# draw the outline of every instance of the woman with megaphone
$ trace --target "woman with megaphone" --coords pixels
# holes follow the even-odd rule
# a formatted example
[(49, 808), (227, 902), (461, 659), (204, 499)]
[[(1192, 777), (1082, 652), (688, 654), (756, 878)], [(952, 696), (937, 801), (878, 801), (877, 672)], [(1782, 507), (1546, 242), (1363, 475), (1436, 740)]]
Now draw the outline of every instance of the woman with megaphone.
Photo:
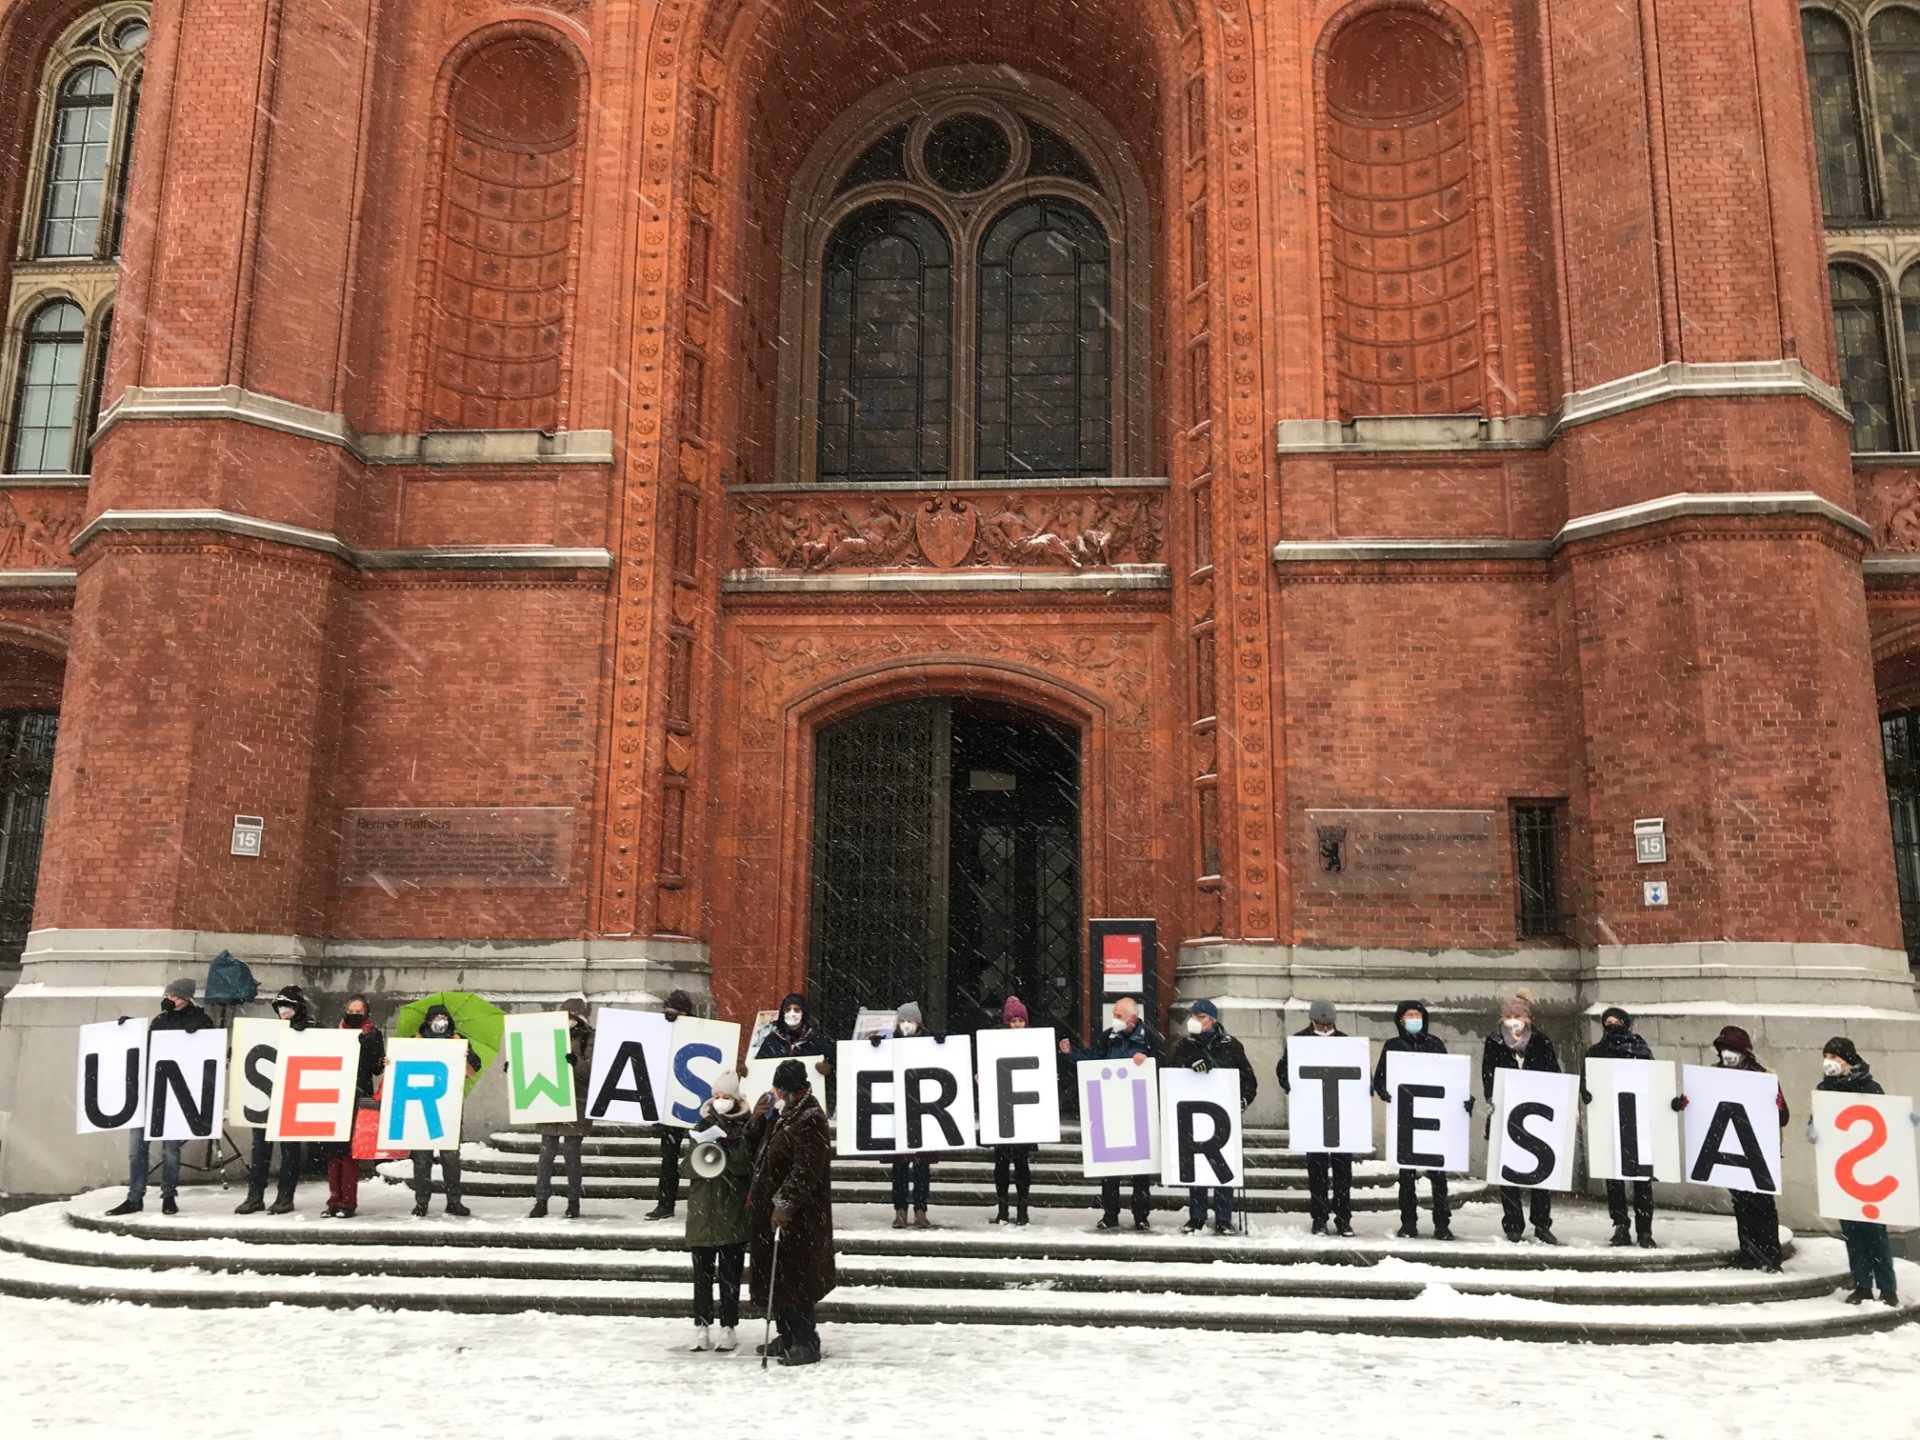
[[(700, 1124), (692, 1130), (691, 1178), (685, 1231), (693, 1258), (693, 1307), (696, 1336), (692, 1351), (732, 1352), (736, 1346), (741, 1281), (749, 1231), (747, 1201), (754, 1159), (744, 1136), (750, 1119), (741, 1101), (738, 1077), (728, 1069), (716, 1074), (709, 1099), (701, 1105)], [(718, 1276), (719, 1300), (716, 1312), (713, 1287)], [(720, 1330), (717, 1339), (712, 1334), (716, 1319)]]

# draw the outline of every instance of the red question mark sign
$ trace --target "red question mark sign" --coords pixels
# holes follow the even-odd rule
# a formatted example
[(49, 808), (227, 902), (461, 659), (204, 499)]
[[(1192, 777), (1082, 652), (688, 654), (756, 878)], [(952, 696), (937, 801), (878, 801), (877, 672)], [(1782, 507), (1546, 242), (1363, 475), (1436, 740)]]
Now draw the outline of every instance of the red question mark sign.
[(1898, 1188), (1898, 1180), (1890, 1174), (1870, 1183), (1860, 1181), (1854, 1173), (1856, 1166), (1878, 1152), (1886, 1143), (1888, 1132), (1885, 1118), (1878, 1109), (1865, 1105), (1854, 1105), (1839, 1112), (1835, 1118), (1836, 1125), (1843, 1131), (1850, 1130), (1858, 1121), (1866, 1121), (1868, 1128), (1867, 1136), (1840, 1156), (1834, 1167), (1835, 1179), (1844, 1192), (1861, 1203), (1863, 1216), (1868, 1220), (1875, 1220), (1880, 1212), (1877, 1202), (1885, 1199)]

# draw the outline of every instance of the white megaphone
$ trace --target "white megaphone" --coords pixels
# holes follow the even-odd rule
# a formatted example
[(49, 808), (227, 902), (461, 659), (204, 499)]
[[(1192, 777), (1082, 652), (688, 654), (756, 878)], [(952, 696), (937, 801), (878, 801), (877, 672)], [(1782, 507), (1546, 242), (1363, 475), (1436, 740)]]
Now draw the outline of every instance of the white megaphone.
[(721, 1145), (713, 1141), (706, 1141), (693, 1148), (690, 1163), (692, 1171), (701, 1179), (710, 1181), (719, 1177), (726, 1169), (727, 1157)]

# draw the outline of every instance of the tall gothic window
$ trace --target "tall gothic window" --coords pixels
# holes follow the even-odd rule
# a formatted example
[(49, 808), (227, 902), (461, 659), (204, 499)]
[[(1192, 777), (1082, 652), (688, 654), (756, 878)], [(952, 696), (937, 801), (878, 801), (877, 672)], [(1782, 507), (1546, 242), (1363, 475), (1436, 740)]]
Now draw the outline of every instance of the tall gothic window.
[(28, 321), (21, 362), (9, 470), (15, 473), (67, 473), (71, 468), (86, 340), (84, 314), (73, 301), (61, 300), (43, 305)]
[(808, 336), (798, 353), (807, 375), (792, 391), (790, 441), (782, 441), (789, 477), (827, 484), (997, 482), (1142, 473), (1147, 370), (1145, 323), (1131, 335), (1115, 299), (1128, 293), (1128, 265), (1142, 262), (1144, 201), (1090, 128), (1021, 97), (969, 91), (966, 96), (877, 110), (796, 186), (794, 239), (814, 258), (797, 272), (805, 310), (790, 317)]
[(949, 466), (950, 371), (952, 340), (951, 252), (946, 232), (927, 212), (900, 202), (879, 202), (856, 211), (835, 230), (823, 259), (821, 280), (819, 478), (831, 482), (920, 481), (944, 478)]
[(1832, 13), (1809, 9), (1801, 12), (1820, 188), (1824, 211), (1829, 218), (1857, 218), (1869, 214), (1867, 171), (1852, 38), (1848, 27)]
[(1892, 391), (1892, 377), (1883, 302), (1879, 287), (1869, 275), (1851, 265), (1830, 266), (1830, 292), (1835, 321), (1836, 342), (1842, 390), (1853, 417), (1853, 448), (1857, 451), (1888, 451), (1896, 448)]
[(104, 397), (105, 359), (127, 195), (138, 95), (150, 31), (146, 0), (119, 0), (102, 6), (70, 25), (41, 61), (38, 110), (31, 146), (21, 147), (28, 171), (7, 288), (0, 343), (0, 459), (8, 471), (45, 474), (84, 473), (88, 465), (88, 438)]
[(1880, 155), (1884, 214), (1909, 218), (1920, 214), (1920, 11), (1897, 6), (1880, 10), (1871, 20), (1868, 33)]

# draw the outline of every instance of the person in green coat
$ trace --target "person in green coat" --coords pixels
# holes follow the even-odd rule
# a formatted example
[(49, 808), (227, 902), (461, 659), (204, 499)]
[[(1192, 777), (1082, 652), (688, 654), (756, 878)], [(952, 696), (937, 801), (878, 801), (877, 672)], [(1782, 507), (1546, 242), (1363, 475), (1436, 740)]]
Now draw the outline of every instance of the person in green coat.
[[(741, 1101), (738, 1077), (729, 1070), (715, 1076), (710, 1097), (701, 1107), (701, 1121), (690, 1137), (694, 1145), (717, 1144), (725, 1155), (725, 1167), (710, 1179), (694, 1171), (688, 1195), (686, 1234), (693, 1258), (694, 1318), (696, 1337), (692, 1351), (732, 1352), (736, 1347), (741, 1279), (749, 1233), (747, 1201), (754, 1161), (746, 1137), (749, 1117)], [(714, 1291), (717, 1275), (720, 1300), (716, 1311)], [(717, 1319), (719, 1336), (712, 1334)]]

